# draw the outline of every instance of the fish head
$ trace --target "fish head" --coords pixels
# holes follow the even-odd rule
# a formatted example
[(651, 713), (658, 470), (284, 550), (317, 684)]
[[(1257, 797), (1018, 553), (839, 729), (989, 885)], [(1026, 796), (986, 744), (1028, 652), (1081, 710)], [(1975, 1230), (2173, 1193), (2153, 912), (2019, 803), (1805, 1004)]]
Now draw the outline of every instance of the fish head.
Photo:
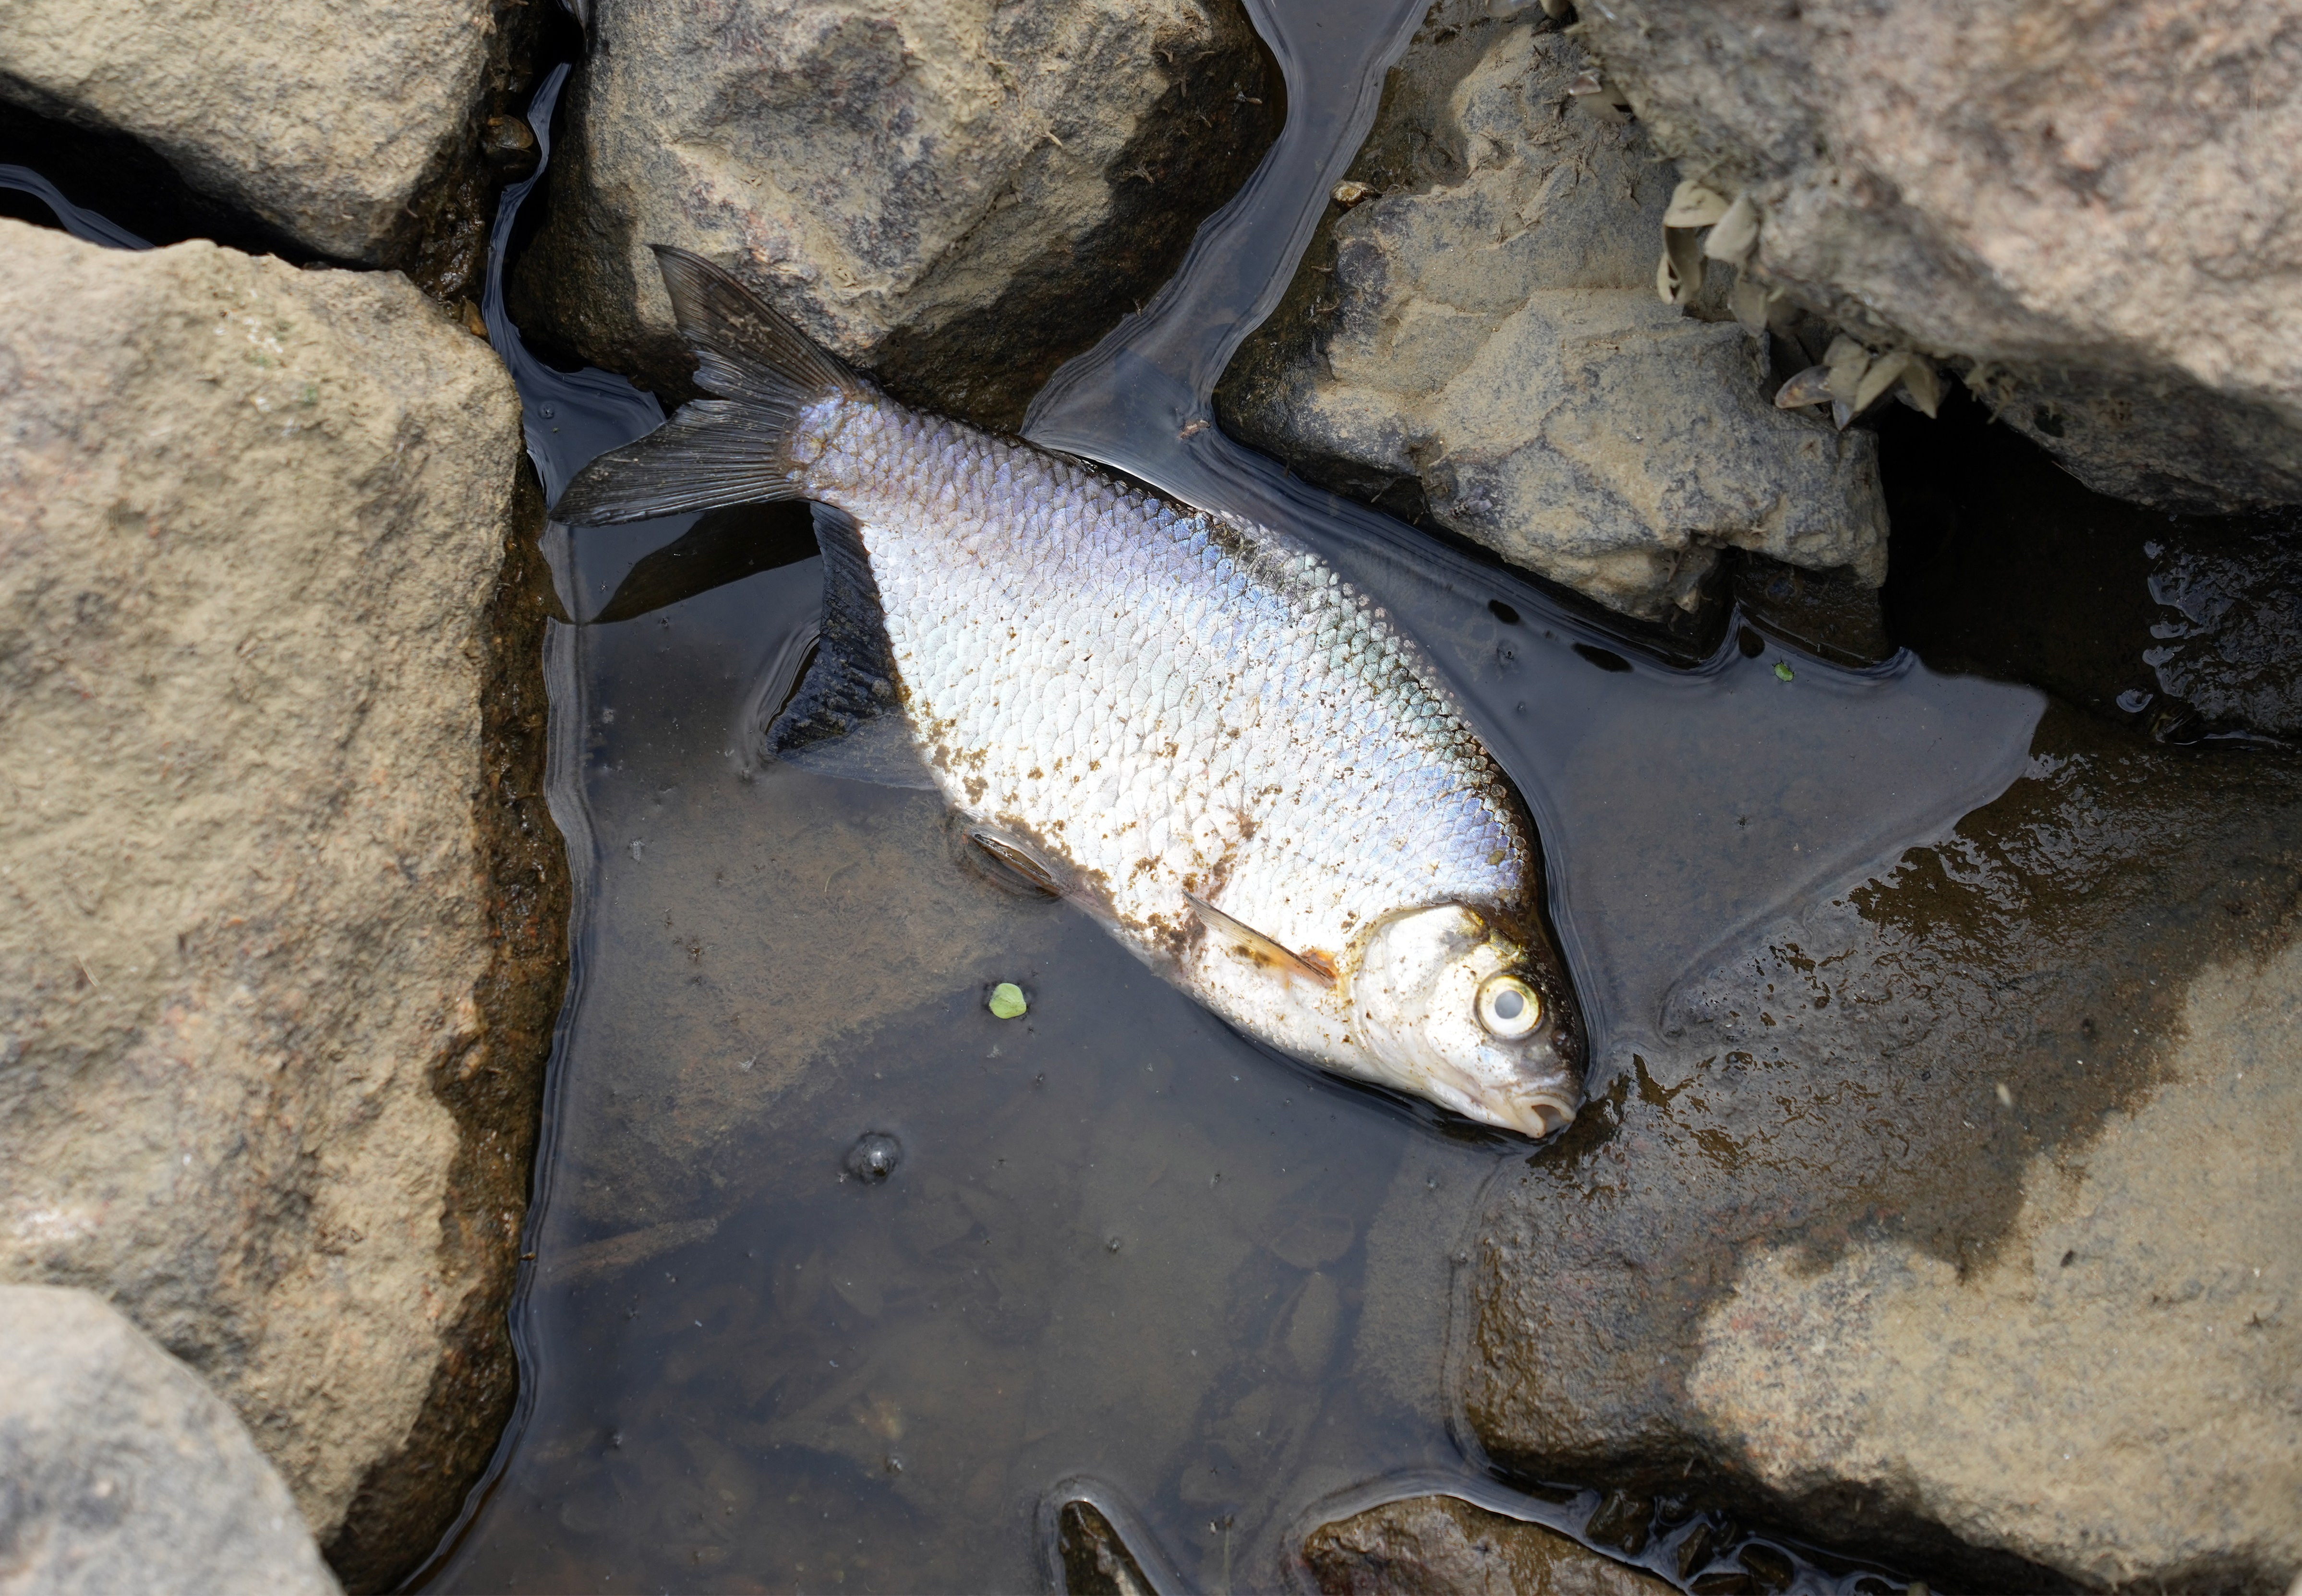
[(1394, 913), (1375, 924), (1348, 975), (1349, 1027), (1382, 1077), (1475, 1120), (1540, 1138), (1571, 1123), (1581, 1103), (1584, 1043), (1572, 995), (1556, 962), (1462, 904), (1445, 904)]

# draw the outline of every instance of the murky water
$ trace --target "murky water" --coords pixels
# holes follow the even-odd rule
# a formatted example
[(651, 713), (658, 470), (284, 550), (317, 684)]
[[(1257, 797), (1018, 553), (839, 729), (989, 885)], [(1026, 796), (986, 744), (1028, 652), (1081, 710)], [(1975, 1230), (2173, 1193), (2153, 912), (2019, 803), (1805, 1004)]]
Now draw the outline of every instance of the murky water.
[[(757, 729), (806, 652), (819, 601), (819, 565), (783, 509), (551, 535), (572, 625), (552, 640), (558, 812), (576, 857), (576, 974), (557, 1055), (520, 1327), (527, 1387), (498, 1473), (427, 1582), (432, 1589), (1028, 1589), (1046, 1578), (1046, 1503), (1083, 1492), (1112, 1506), (1164, 1586), (1268, 1588), (1316, 1506), (1444, 1481), (1572, 1528), (1599, 1499), (1508, 1497), (1478, 1477), (1451, 1440), (1446, 1354), (1458, 1259), (1489, 1179), (1541, 1152), (1265, 1054), (1165, 987), (1073, 909), (1016, 896), (972, 866), (931, 795), (817, 777), (756, 758)], [(1655, 1029), (1670, 984), (1729, 932), (1941, 831), (2016, 777), (2043, 701), (2030, 690), (1930, 674), (1906, 656), (1871, 672), (1733, 647), (1691, 672), (1651, 664), (1518, 580), (1299, 485), (1210, 431), (1181, 437), (1236, 340), (1285, 283), (1328, 174), (1356, 146), (1415, 6), (1261, 15), (1298, 113), (1254, 185), (1205, 230), (1182, 277), (1034, 408), (1034, 434), (1113, 462), (1204, 504), (1290, 521), (1376, 593), (1432, 649), (1537, 815), (1552, 874), (1552, 908), (1594, 1029), (1594, 1091)], [(524, 382), (533, 447), (552, 490), (592, 453), (654, 424), (653, 403), (599, 373), (567, 378), (525, 361), (494, 296), (490, 324)], [(999, 980), (1025, 988), (1028, 1016), (995, 1020), (984, 997)], [(870, 1137), (897, 1161), (884, 1180), (850, 1152)]]

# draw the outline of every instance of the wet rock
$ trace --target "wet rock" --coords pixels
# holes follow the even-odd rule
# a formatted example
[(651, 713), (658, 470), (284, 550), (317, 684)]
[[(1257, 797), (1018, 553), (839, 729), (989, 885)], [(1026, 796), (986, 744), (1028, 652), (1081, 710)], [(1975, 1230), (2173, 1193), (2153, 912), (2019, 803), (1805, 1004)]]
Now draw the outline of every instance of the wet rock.
[(1875, 341), (1962, 357), (1998, 410), (2102, 491), (2197, 510), (2302, 500), (2302, 313), (2289, 286), (2302, 221), (2264, 198), (2292, 192), (2302, 174), (2293, 126), (2302, 87), (2296, 46), (2302, 17), (2290, 4), (2224, 10), (2170, 0), (2113, 8), (2005, 7), (1983, 1), (1735, 4), (1719, 0), (1643, 0), (1580, 9), (1581, 32), (1663, 150), (1724, 194), (1750, 196), (1763, 217), (1754, 259), (1763, 278)]
[(1913, 1509), (1977, 1545), (2005, 1549), (2096, 1585), (2163, 1583), (2211, 1568), (2223, 1588), (2275, 1590), (2302, 1562), (2302, 1433), (2280, 1398), (2302, 1364), (2302, 1189), (2292, 1150), (2302, 1142), (2302, 1084), (2291, 1064), (2302, 1009), (2302, 948), (2288, 946), (2265, 961), (2210, 965), (2188, 984), (2178, 1043), (2154, 1093), (2109, 1114), (2082, 1158), (2034, 1158), (2024, 1172), (2019, 1212), (1987, 1261), (1960, 1259), (1904, 1236), (1865, 1235), (1819, 1273), (1798, 1244), (1750, 1250), (1704, 1323), (1687, 1390), (1695, 1421), (1764, 1487), (1793, 1498), (1893, 1480)]
[(0, 1286), (0, 1474), (10, 1485), (0, 1503), (0, 1541), (10, 1589), (42, 1592), (332, 1592), (337, 1590), (288, 1491), (239, 1418), (191, 1372), (101, 1299), (78, 1289)]
[(1179, 262), (1197, 222), (1236, 189), (1275, 134), (1281, 113), (1279, 77), (1235, 0), (1163, 0), (1152, 5), (920, 0), (833, 12), (735, 0), (702, 6), (622, 0), (594, 8), (590, 57), (570, 97), (564, 154), (543, 228), (517, 272), (514, 307), (522, 323), (661, 391), (683, 389), (690, 372), (648, 245), (678, 244), (728, 265), (820, 342), (875, 373), (902, 397), (990, 424), (1012, 426), (1046, 376), (1157, 289)]
[(1887, 633), (1879, 589), (1837, 573), (1807, 572), (1761, 558), (1742, 561), (1735, 574), (1734, 596), (1746, 630), (1739, 641), (1747, 658), (1763, 653), (1763, 637), (1772, 637), (1794, 649), (1846, 666), (1863, 667), (1882, 663), (1895, 652), (1896, 644)]
[(143, 254), (109, 251), (11, 221), (0, 229), (0, 764), (10, 784), (0, 846), (0, 1279), (86, 1285), (204, 1376), (244, 1419), (350, 1585), (387, 1584), (430, 1545), (490, 1452), (513, 1395), (503, 1323), (526, 1186), (542, 1057), (558, 1002), (566, 896), (557, 836), (542, 805), (538, 605), (522, 564), (541, 509), (522, 478), (519, 407), (500, 364), (397, 275), (302, 271), (197, 242)]
[(1390, 1503), (1319, 1527), (1306, 1538), (1300, 1554), (1316, 1589), (1332, 1596), (1454, 1596), (1466, 1592), (1489, 1596), (1662, 1596), (1675, 1588), (1659, 1578), (1589, 1550), (1570, 1538), (1542, 1526), (1504, 1516), (1450, 1497), (1422, 1497)]
[(1539, 7), (1491, 18), (1481, 0), (1435, 8), (1387, 83), (1382, 110), (1350, 177), (1374, 197), (1329, 210), (1277, 314), (1242, 347), (1215, 395), (1224, 427), (1316, 481), (1476, 541), (1512, 561), (1644, 619), (1690, 608), (1724, 548), (1750, 549), (1807, 569), (1844, 568), (1873, 588), (1884, 576), (1886, 533), (1874, 441), (1861, 431), (1837, 433), (1817, 413), (1777, 409), (1761, 342), (1724, 314), (1725, 269), (1715, 269), (1693, 315), (1659, 300), (1654, 282), (1674, 179), (1637, 125), (1598, 119), (1569, 90), (1589, 63), (1580, 46), (1544, 26)]
[(13, 0), (0, 14), (0, 99), (75, 126), (130, 137), (159, 153), (190, 188), (263, 220), (307, 250), (344, 260), (377, 264), (420, 227), (429, 189), (446, 182), (471, 147), (499, 28), (496, 0), (315, 0), (228, 7), (163, 0), (127, 8), (89, 5), (85, 0)]
[(1499, 1192), (1480, 1245), (1464, 1393), (1470, 1424), (1500, 1465), (1537, 1478), (1600, 1478), (1682, 1492), (1936, 1579), (2004, 1591), (2127, 1585), (2275, 1591), (2302, 1558), (2290, 1506), (2302, 1488), (2302, 1444), (2287, 1415), (2302, 1339), (2292, 1307), (2302, 1265), (2302, 1189), (2289, 1149), (2302, 1101), (2287, 1038), (2302, 979), (2289, 915), (2302, 887), (2302, 773), (2281, 758), (2161, 748), (2064, 709), (2042, 722), (2028, 777), (1939, 841), (1802, 911), (1740, 934), (1668, 997), (1659, 1032), (1637, 1042), (1567, 1143)]

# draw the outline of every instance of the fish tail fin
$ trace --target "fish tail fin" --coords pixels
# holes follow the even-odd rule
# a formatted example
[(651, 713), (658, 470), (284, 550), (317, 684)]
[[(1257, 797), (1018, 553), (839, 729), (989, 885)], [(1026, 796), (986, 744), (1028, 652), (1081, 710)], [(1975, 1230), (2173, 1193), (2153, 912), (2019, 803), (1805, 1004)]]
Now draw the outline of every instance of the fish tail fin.
[(687, 251), (659, 244), (654, 248), (678, 325), (696, 358), (696, 384), (718, 398), (691, 402), (649, 436), (596, 458), (567, 485), (552, 509), (554, 518), (571, 525), (606, 525), (749, 502), (806, 497), (804, 484), (795, 480), (787, 447), (802, 412), (833, 393), (860, 398), (870, 391), (844, 363), (819, 349), (727, 271)]

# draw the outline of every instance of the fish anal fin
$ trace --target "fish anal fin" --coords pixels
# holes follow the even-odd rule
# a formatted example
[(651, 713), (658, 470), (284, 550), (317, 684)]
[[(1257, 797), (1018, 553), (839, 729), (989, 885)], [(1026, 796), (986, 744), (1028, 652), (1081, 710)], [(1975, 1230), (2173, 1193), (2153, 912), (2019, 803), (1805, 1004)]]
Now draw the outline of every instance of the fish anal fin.
[(1299, 975), (1331, 987), (1338, 983), (1330, 957), (1315, 951), (1308, 956), (1298, 953), (1188, 892), (1182, 895), (1192, 911), (1210, 929), (1225, 936), (1258, 962), (1273, 966), (1287, 973)]

